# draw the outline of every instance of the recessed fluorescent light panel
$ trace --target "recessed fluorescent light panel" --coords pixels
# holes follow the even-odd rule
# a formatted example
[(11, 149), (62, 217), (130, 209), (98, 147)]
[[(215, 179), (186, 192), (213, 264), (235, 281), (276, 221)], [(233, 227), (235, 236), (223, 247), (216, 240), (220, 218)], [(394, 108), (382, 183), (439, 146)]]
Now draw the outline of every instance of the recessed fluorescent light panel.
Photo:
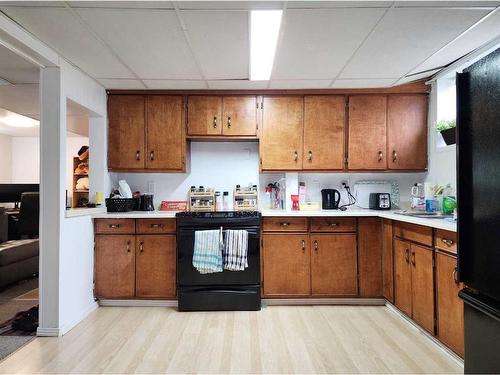
[(2, 122), (6, 125), (10, 127), (21, 128), (31, 128), (39, 125), (39, 121), (33, 119), (26, 116), (21, 115), (10, 112), (10, 114), (4, 117), (0, 117), (0, 122)]
[(271, 75), (277, 44), (282, 15), (282, 10), (252, 10), (250, 17), (250, 28), (251, 32), (250, 41), (250, 80), (269, 80)]

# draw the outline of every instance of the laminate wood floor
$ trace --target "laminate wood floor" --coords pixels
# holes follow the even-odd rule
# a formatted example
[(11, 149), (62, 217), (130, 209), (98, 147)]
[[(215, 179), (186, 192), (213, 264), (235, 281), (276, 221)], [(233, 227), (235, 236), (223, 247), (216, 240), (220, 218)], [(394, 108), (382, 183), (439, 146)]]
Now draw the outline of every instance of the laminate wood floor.
[(259, 312), (208, 312), (180, 313), (172, 308), (148, 307), (101, 307), (66, 335), (59, 338), (37, 338), (0, 363), (0, 373), (463, 373), (462, 367), (428, 338), (385, 306), (270, 306)]

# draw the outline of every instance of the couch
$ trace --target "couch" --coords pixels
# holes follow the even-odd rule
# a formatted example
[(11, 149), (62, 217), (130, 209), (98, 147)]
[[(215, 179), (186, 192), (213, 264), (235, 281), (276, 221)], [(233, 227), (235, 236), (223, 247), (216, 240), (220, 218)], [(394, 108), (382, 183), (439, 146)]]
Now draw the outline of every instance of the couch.
[(0, 208), (0, 291), (9, 285), (34, 276), (38, 274), (39, 264), (39, 239), (33, 239), (8, 240), (8, 218), (4, 208)]

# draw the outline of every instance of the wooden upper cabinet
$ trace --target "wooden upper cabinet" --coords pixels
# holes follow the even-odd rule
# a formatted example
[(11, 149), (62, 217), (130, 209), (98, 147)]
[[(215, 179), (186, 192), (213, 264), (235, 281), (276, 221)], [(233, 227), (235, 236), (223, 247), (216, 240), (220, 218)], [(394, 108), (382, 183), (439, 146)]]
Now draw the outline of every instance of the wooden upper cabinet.
[(304, 96), (304, 129), (303, 166), (303, 170), (342, 170), (344, 167), (344, 159), (345, 153), (344, 149), (345, 139), (344, 133), (345, 125), (345, 111), (346, 98), (343, 96), (331, 95), (320, 95), (316, 96)]
[(312, 295), (326, 295), (353, 296), (357, 295), (357, 263), (356, 234), (317, 234), (311, 235), (311, 279)]
[(434, 283), (433, 260), (433, 253), (432, 249), (417, 245), (411, 243), (411, 255), (410, 260), (412, 267), (411, 277), (412, 281), (412, 318), (421, 326), (432, 334), (434, 334)]
[(349, 123), (348, 146), (348, 168), (351, 170), (383, 170), (387, 169), (387, 157), (386, 153), (387, 131), (386, 123), (387, 101), (387, 97), (380, 95), (361, 95), (349, 97)]
[(222, 97), (218, 96), (188, 96), (188, 135), (197, 135), (201, 136), (212, 135), (221, 135), (223, 126), (222, 111)]
[(183, 100), (182, 96), (158, 96), (154, 95), (148, 97), (146, 104), (147, 114), (147, 151), (146, 164), (148, 169), (169, 170), (178, 170), (180, 171), (185, 169), (185, 138), (183, 122)]
[(299, 96), (274, 96), (263, 98), (263, 127), (260, 142), (260, 146), (261, 166), (262, 170), (298, 170), (302, 169), (303, 131), (303, 97)]
[(141, 95), (110, 95), (108, 98), (108, 169), (144, 169), (146, 165), (145, 128), (145, 97)]
[(174, 298), (176, 294), (176, 239), (175, 235), (141, 235), (137, 237), (136, 264), (136, 296), (146, 298)]
[(410, 249), (411, 245), (409, 242), (397, 239), (394, 239), (394, 304), (410, 318), (412, 315), (412, 291), (411, 278)]
[(285, 234), (263, 234), (263, 277), (264, 281), (263, 288), (263, 292), (265, 296), (302, 296), (310, 295), (311, 291), (310, 278), (310, 264), (309, 239), (307, 234)]
[(257, 96), (225, 96), (223, 99), (222, 134), (230, 136), (257, 136)]
[(388, 97), (388, 119), (387, 123), (388, 135), (387, 147), (388, 159), (388, 168), (399, 170), (425, 170), (427, 167), (427, 126), (428, 100), (426, 95), (392, 95)]

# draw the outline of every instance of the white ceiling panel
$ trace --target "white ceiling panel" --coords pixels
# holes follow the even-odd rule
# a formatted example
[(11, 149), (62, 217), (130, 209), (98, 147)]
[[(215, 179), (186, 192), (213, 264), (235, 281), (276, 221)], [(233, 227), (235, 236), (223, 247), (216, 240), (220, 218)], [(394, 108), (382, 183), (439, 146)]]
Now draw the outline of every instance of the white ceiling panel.
[(149, 89), (168, 89), (177, 90), (198, 89), (206, 89), (207, 87), (205, 81), (201, 80), (143, 80), (143, 81)]
[(439, 71), (438, 69), (434, 70), (433, 70), (418, 74), (414, 74), (406, 77), (403, 77), (397, 81), (394, 85), (399, 85), (416, 81), (418, 80), (427, 79)]
[(270, 83), (269, 88), (274, 89), (303, 89), (324, 88), (328, 88), (332, 80), (271, 80)]
[(440, 51), (428, 59), (422, 64), (417, 67), (412, 73), (440, 67), (448, 64), (465, 55), (475, 49), (485, 44), (496, 37), (500, 36), (500, 9), (491, 14), (480, 23), (462, 36), (448, 45)]
[(398, 78), (389, 78), (387, 79), (340, 79), (336, 80), (332, 86), (332, 88), (369, 88), (390, 87)]
[(5, 13), (34, 35), (84, 71), (93, 77), (134, 78), (131, 74), (110, 51), (88, 32), (67, 9), (51, 7), (43, 8), (35, 8), (18, 7), (14, 8), (1, 8)]
[(377, 26), (343, 71), (339, 78), (378, 78), (401, 77), (473, 24), (489, 11), (482, 9), (451, 9), (429, 8), (425, 9), (415, 8), (391, 9)]
[(237, 10), (260, 9), (282, 9), (284, 1), (179, 1), (175, 4), (181, 9), (202, 10)]
[[(197, 79), (201, 78), (174, 11), (167, 10), (137, 9), (89, 9), (79, 8), (75, 10), (125, 62), (141, 79)], [(107, 76), (99, 78), (118, 78), (113, 76)]]
[(392, 2), (390, 1), (290, 1), (286, 4), (288, 9), (316, 9), (339, 8), (368, 8), (387, 7), (391, 6)]
[(25, 60), (17, 54), (2, 46), (0, 46), (0, 77), (8, 81), (13, 84), (31, 84), (39, 82), (39, 67)]
[(249, 38), (248, 11), (181, 11), (181, 17), (185, 24), (192, 48), (200, 64), (205, 78), (210, 80), (225, 79), (241, 79), (248, 78), (249, 62)]
[(69, 1), (67, 2), (71, 7), (76, 8), (80, 7), (85, 8), (129, 8), (142, 9), (146, 8), (151, 9), (175, 9), (171, 1), (115, 1), (111, 1)]
[(452, 7), (456, 8), (473, 7), (488, 7), (492, 8), (500, 4), (500, 1), (481, 1), (475, 0), (463, 1), (465, 0), (457, 1), (443, 1), (445, 0), (437, 1), (421, 1), (396, 1), (394, 5), (397, 7)]
[(39, 95), (39, 84), (23, 84), (21, 85), (0, 85), (0, 107), (20, 114), (34, 118), (39, 119), (40, 108)]
[(287, 10), (284, 21), (284, 34), (277, 55), (273, 72), (272, 79), (324, 79), (333, 78), (338, 74), (359, 45), (383, 14), (385, 10), (381, 8), (365, 9), (345, 9), (308, 10)]
[(208, 81), (209, 89), (225, 89), (229, 90), (236, 89), (263, 89), (267, 88), (268, 81), (260, 81), (238, 80), (220, 80), (216, 81)]
[(102, 84), (106, 89), (145, 89), (146, 87), (142, 84), (140, 80), (126, 79), (98, 79), (98, 82)]

